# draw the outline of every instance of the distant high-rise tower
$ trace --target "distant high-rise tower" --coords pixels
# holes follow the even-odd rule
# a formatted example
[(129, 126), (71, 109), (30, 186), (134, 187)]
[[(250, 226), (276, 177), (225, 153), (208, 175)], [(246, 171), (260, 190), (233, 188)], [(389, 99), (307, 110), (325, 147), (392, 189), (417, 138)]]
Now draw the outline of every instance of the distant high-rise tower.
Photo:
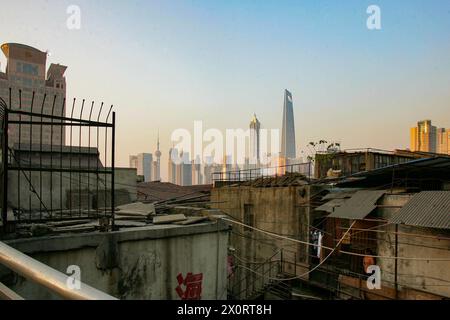
[(437, 153), (443, 154), (450, 155), (450, 129), (440, 128), (438, 129), (437, 130), (437, 145), (436, 150), (437, 148)]
[(258, 164), (260, 161), (260, 123), (257, 118), (255, 113), (250, 123), (250, 163), (253, 164)]
[(437, 152), (436, 144), (437, 142), (437, 128), (431, 124), (431, 120), (424, 120), (418, 122), (417, 127), (411, 128), (410, 135), (411, 144), (410, 147), (411, 151), (433, 152), (433, 153)]
[(137, 175), (143, 176), (144, 178), (144, 182), (150, 182), (152, 179), (151, 167), (152, 165), (152, 154), (144, 153), (143, 153), (136, 155), (132, 155), (129, 157), (130, 161), (130, 168), (136, 168), (137, 170)]
[(175, 184), (177, 183), (177, 167), (175, 162), (174, 161), (178, 156), (178, 150), (174, 148), (171, 148), (169, 151), (168, 166), (168, 182)]
[(294, 120), (293, 105), (292, 94), (287, 90), (285, 90), (284, 104), (283, 111), (282, 131), (281, 152), (281, 157), (285, 159), (295, 159), (296, 157), (295, 129)]
[(160, 164), (161, 153), (160, 148), (159, 131), (158, 134), (157, 145), (157, 149), (155, 152), (156, 161), (154, 161), (153, 166), (153, 179), (156, 181), (160, 181), (161, 179), (160, 168), (161, 168)]

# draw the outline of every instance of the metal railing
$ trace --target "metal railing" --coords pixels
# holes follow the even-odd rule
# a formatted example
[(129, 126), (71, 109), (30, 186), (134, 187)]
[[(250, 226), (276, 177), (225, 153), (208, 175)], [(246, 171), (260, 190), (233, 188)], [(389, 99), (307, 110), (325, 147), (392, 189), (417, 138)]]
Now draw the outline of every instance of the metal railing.
[[(117, 300), (116, 298), (94, 288), (84, 283), (80, 283), (80, 289), (73, 289), (68, 286), (68, 282), (72, 280), (69, 276), (50, 267), (1, 242), (0, 243), (0, 264), (1, 264), (29, 280), (41, 285), (56, 294), (66, 299), (81, 300)], [(13, 291), (7, 288), (3, 285), (0, 285), (0, 298), (13, 299), (20, 299), (20, 295), (15, 295)]]
[(212, 178), (213, 184), (216, 182), (223, 182), (236, 183), (250, 181), (260, 178), (267, 178), (281, 176), (291, 173), (297, 173), (302, 175), (309, 180), (312, 176), (312, 162), (307, 162), (305, 163), (299, 163), (295, 164), (283, 165), (272, 167), (264, 167), (245, 169), (240, 170), (222, 171), (212, 173)]
[(1, 149), (2, 191), (2, 220), (5, 228), (8, 221), (8, 208), (12, 211), (14, 220), (22, 222), (29, 222), (70, 219), (84, 217), (107, 217), (114, 228), (114, 220), (115, 114), (110, 106), (109, 110), (102, 105), (95, 107), (94, 101), (85, 107), (85, 99), (80, 105), (75, 98), (70, 108), (66, 111), (66, 100), (57, 95), (52, 96), (44, 94), (10, 89), (8, 103), (0, 97)]
[(230, 284), (230, 295), (235, 298), (240, 299), (247, 299), (254, 295), (265, 288), (270, 282), (272, 277), (276, 277), (281, 269), (281, 262), (280, 258), (276, 258), (276, 256), (281, 255), (279, 251), (269, 257), (265, 261), (260, 263), (256, 268), (252, 268), (249, 270), (244, 269), (246, 268), (241, 268), (241, 273), (246, 271), (245, 276), (240, 278), (236, 280), (234, 284)]

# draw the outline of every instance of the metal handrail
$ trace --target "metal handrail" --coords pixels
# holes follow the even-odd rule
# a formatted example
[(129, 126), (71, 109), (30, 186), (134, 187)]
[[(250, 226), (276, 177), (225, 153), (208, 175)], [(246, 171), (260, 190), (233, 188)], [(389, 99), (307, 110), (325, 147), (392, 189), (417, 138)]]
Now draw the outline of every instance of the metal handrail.
[(43, 286), (66, 299), (81, 300), (116, 300), (118, 299), (94, 288), (86, 284), (81, 283), (80, 289), (72, 289), (67, 284), (71, 279), (67, 275), (48, 266), (9, 246), (2, 242), (0, 242), (0, 263), (13, 271), (30, 280)]
[[(300, 168), (307, 167), (308, 174), (308, 178), (310, 178), (312, 173), (311, 170), (311, 162), (305, 162), (301, 163), (282, 165), (270, 167), (262, 167), (246, 169), (239, 170), (221, 171), (213, 172), (211, 173), (213, 182), (219, 181), (223, 181), (240, 182), (252, 180), (256, 178), (265, 177), (274, 177), (278, 175), (278, 170), (283, 169), (289, 173), (300, 172), (293, 169), (297, 167)], [(274, 173), (269, 173), (273, 171)], [(266, 174), (263, 172), (267, 172)]]

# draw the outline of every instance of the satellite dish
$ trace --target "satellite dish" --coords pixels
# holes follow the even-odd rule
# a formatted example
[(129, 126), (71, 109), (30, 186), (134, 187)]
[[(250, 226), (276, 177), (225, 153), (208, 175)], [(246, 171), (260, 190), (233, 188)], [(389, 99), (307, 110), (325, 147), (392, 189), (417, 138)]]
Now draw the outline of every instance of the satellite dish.
[(51, 56), (51, 52), (48, 50), (46, 50), (46, 53), (49, 58)]

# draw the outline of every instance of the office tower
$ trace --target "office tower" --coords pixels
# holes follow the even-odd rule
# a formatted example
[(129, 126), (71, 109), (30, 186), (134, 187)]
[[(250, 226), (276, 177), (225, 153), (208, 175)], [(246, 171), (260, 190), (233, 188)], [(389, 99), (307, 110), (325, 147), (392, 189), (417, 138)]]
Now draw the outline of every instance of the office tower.
[(282, 130), (281, 153), (281, 157), (287, 160), (296, 158), (295, 128), (294, 121), (293, 105), (292, 94), (287, 90), (285, 90), (284, 104), (283, 111)]
[(450, 155), (450, 129), (440, 128), (438, 129), (437, 130), (437, 153), (443, 154)]
[(259, 164), (260, 160), (260, 129), (261, 125), (256, 116), (256, 114), (255, 113), (250, 123), (250, 154), (249, 159), (250, 164)]
[[(65, 116), (66, 80), (64, 76), (67, 67), (59, 64), (51, 64), (46, 73), (47, 53), (26, 45), (14, 43), (7, 43), (0, 46), (7, 60), (6, 73), (0, 72), (0, 95), (9, 106), (9, 90), (11, 87), (11, 108), (16, 109), (20, 108), (24, 111), (31, 111), (31, 103), (34, 91), (33, 113), (39, 113), (48, 114), (53, 114), (57, 116)], [(44, 126), (42, 129), (42, 144), (51, 145), (49, 144), (58, 145), (65, 144), (65, 126), (61, 132), (61, 127), (53, 126), (53, 134), (51, 126)], [(21, 125), (20, 138), (21, 143), (28, 143), (37, 144), (41, 142), (41, 134), (34, 134), (41, 129), (39, 125)], [(19, 132), (17, 124), (11, 124), (9, 128), (9, 145), (12, 146), (19, 141)], [(10, 120), (18, 120), (17, 115), (13, 115)], [(21, 92), (21, 107), (19, 103), (19, 89)], [(22, 120), (29, 120), (28, 116), (22, 116)]]
[(437, 152), (436, 144), (437, 140), (437, 131), (436, 127), (432, 125), (431, 120), (424, 120), (418, 122), (417, 127), (411, 128), (410, 133), (410, 147), (411, 151), (433, 152), (433, 153)]
[(156, 159), (153, 163), (153, 178), (155, 181), (159, 181), (161, 180), (161, 176), (160, 172), (161, 164), (160, 160), (161, 156), (160, 146), (159, 135), (159, 131), (158, 133), (157, 146), (157, 150), (155, 151), (155, 155)]
[(137, 170), (137, 175), (140, 175), (144, 177), (144, 182), (148, 182), (152, 181), (152, 174), (151, 170), (152, 166), (153, 158), (152, 154), (146, 153), (140, 153), (142, 154), (134, 155), (130, 156), (130, 168), (136, 168)]

